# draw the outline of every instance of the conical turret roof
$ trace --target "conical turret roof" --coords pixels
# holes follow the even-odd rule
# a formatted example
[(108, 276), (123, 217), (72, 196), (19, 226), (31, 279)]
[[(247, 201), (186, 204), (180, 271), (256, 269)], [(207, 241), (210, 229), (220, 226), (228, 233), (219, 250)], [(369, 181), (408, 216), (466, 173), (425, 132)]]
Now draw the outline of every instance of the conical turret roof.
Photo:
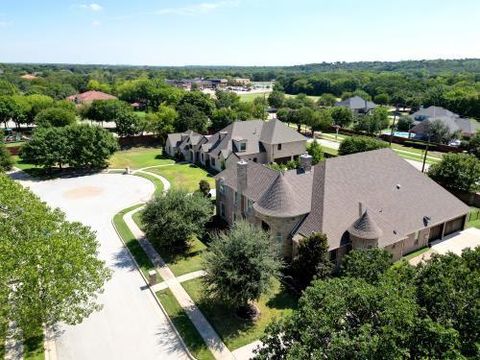
[(261, 214), (274, 217), (292, 217), (304, 214), (308, 212), (302, 204), (299, 204), (299, 198), (285, 176), (281, 171), (270, 187), (254, 205), (254, 209)]
[(364, 239), (378, 239), (382, 235), (382, 231), (369, 214), (367, 209), (361, 217), (352, 224), (348, 230), (348, 232), (356, 237)]

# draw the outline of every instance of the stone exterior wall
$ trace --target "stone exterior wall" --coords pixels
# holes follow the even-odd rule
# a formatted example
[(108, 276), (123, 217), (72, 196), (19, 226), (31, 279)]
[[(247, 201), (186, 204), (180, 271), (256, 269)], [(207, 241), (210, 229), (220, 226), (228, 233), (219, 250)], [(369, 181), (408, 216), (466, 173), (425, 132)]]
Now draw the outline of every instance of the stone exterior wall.
[(286, 143), (281, 144), (281, 150), (278, 149), (278, 144), (264, 144), (266, 151), (266, 162), (272, 162), (276, 159), (289, 157), (293, 159), (301, 155), (301, 154), (305, 153), (306, 149), (306, 139), (301, 141)]

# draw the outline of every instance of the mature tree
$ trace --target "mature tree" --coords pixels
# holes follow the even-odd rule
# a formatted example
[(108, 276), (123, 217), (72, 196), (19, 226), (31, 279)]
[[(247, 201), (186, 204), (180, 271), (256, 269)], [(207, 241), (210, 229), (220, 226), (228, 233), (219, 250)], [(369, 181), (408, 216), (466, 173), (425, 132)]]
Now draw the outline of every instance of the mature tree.
[(299, 307), (292, 316), (274, 323), (268, 328), (262, 341), (263, 345), (257, 355), (258, 359), (386, 359), (396, 359), (408, 357), (411, 335), (415, 329), (415, 323), (417, 310), (413, 285), (398, 284), (394, 281), (385, 281), (377, 285), (368, 284), (364, 279), (346, 278), (335, 278), (325, 281), (317, 280), (305, 290), (299, 303)]
[(82, 118), (91, 120), (96, 121), (101, 123), (106, 122), (114, 122), (120, 116), (124, 114), (132, 112), (132, 110), (129, 104), (119, 100), (114, 99), (110, 100), (94, 100), (91, 104), (86, 106), (82, 108), (80, 113)]
[(31, 110), (31, 106), (26, 97), (19, 95), (13, 95), (11, 98), (10, 110), (11, 120), (15, 123), (18, 129), (22, 124), (29, 124), (29, 119), (28, 115)]
[(203, 279), (207, 287), (207, 291), (209, 295), (235, 308), (240, 315), (245, 316), (251, 314), (251, 302), (259, 299), (261, 295), (271, 288), (273, 278), (277, 275), (280, 265), (268, 233), (257, 227), (244, 221), (234, 223), (230, 231), (215, 235), (207, 253), (204, 258), (204, 268), (207, 274)]
[(225, 91), (218, 89), (217, 89), (215, 93), (215, 103), (218, 109), (225, 108), (235, 108), (240, 102), (240, 98), (235, 92), (229, 91)]
[(273, 91), (269, 94), (268, 99), (268, 104), (272, 107), (278, 109), (279, 109), (284, 105), (285, 99), (285, 93), (283, 92), (277, 91)]
[(36, 116), (34, 121), (37, 126), (42, 127), (46, 127), (50, 126), (59, 127), (67, 126), (76, 122), (76, 117), (75, 113), (61, 108), (51, 107), (46, 109), (39, 112)]
[(414, 123), (413, 119), (409, 116), (401, 116), (398, 121), (396, 125), (396, 129), (399, 131), (407, 132), (410, 131), (414, 124)]
[(157, 79), (152, 80), (143, 78), (132, 80), (128, 80), (120, 84), (117, 89), (120, 99), (131, 103), (138, 102), (145, 104), (148, 109), (157, 109), (160, 104), (164, 103), (167, 105), (176, 105), (184, 94), (184, 91), (168, 85), (161, 80)]
[(323, 150), (321, 146), (315, 138), (310, 144), (308, 144), (306, 149), (308, 154), (312, 157), (312, 161), (313, 165), (317, 164), (318, 163), (324, 159), (324, 154)]
[(321, 106), (328, 107), (334, 106), (337, 101), (337, 99), (335, 95), (329, 93), (325, 93), (321, 95), (317, 101), (317, 105)]
[(480, 158), (480, 131), (476, 131), (478, 132), (468, 140), (466, 147), (469, 154), (475, 155), (479, 160)]
[(213, 111), (213, 113), (211, 117), (211, 130), (216, 131), (217, 131), (227, 126), (238, 119), (238, 113), (234, 110), (230, 108), (221, 108)]
[(148, 202), (142, 214), (142, 222), (144, 225), (147, 238), (158, 248), (167, 249), (173, 253), (183, 253), (190, 245), (190, 241), (194, 236), (201, 237), (204, 232), (204, 226), (212, 214), (212, 206), (209, 199), (198, 193), (190, 194), (183, 190), (172, 189), (163, 196), (158, 196)]
[(266, 99), (263, 97), (257, 96), (259, 97), (254, 98), (253, 103), (253, 105), (251, 111), (252, 117), (258, 119), (263, 119), (263, 120), (267, 119), (268, 114), (267, 112), (267, 108), (268, 104)]
[(2, 95), (1, 97), (0, 95), (0, 120), (4, 125), (4, 127), (7, 127), (7, 124), (9, 120), (13, 117), (13, 111), (14, 102), (11, 96)]
[(106, 130), (97, 126), (93, 126), (85, 124), (79, 125), (76, 124), (63, 127), (54, 127), (38, 128), (34, 133), (32, 139), (27, 142), (22, 148), (20, 156), (24, 161), (50, 169), (54, 167), (63, 168), (66, 164), (73, 168), (100, 168), (105, 166), (107, 161), (110, 157), (118, 148), (118, 144), (114, 137)]
[(338, 106), (331, 109), (331, 116), (333, 120), (334, 124), (345, 128), (351, 125), (353, 121), (353, 115), (350, 109), (347, 108), (342, 106)]
[(114, 120), (116, 127), (116, 133), (121, 137), (132, 136), (139, 132), (140, 128), (140, 121), (139, 116), (135, 113), (131, 111), (120, 111)]
[(298, 248), (298, 253), (294, 258), (291, 265), (291, 272), (297, 287), (303, 290), (308, 286), (313, 279), (324, 279), (331, 275), (333, 269), (333, 265), (329, 258), (327, 235), (319, 233), (314, 233), (303, 240), (302, 240)]
[(480, 190), (480, 185), (479, 181), (480, 177), (480, 160), (473, 155), (465, 154), (448, 153), (444, 155), (441, 161), (431, 165), (428, 174), (431, 178), (447, 189), (454, 191), (469, 192), (475, 192)]
[(57, 100), (61, 100), (66, 98), (76, 93), (77, 93), (77, 91), (71, 84), (62, 82), (48, 82), (43, 94), (51, 97)]
[(447, 328), (453, 327), (460, 334), (460, 344), (463, 354), (472, 358), (478, 358), (480, 354), (480, 306), (479, 302), (480, 296), (480, 246), (473, 250), (464, 250), (461, 256), (450, 253), (444, 256), (434, 255), (432, 259), (420, 266), (416, 278), (418, 303), (426, 310), (429, 317), (434, 321)]
[(103, 83), (97, 80), (93, 79), (92, 79), (88, 81), (87, 85), (87, 89), (90, 90), (94, 90), (101, 91), (107, 93), (111, 93), (112, 91), (112, 89), (110, 85), (106, 83)]
[(0, 173), (3, 172), (7, 171), (11, 169), (14, 163), (9, 151), (8, 151), (6, 147), (3, 143), (1, 138), (3, 135), (1, 130), (0, 133)]
[(392, 255), (384, 249), (374, 248), (375, 249), (353, 250), (346, 255), (342, 260), (341, 275), (354, 278), (360, 278), (372, 284), (376, 283), (390, 267), (392, 262)]
[(19, 93), (19, 89), (13, 84), (10, 82), (6, 80), (1, 80), (0, 78), (0, 96), (8, 96), (15, 95)]
[(178, 118), (176, 122), (176, 130), (182, 132), (182, 131), (191, 130), (201, 133), (206, 132), (209, 124), (209, 120), (205, 113), (201, 111), (198, 107), (189, 103), (185, 103), (178, 106), (177, 109), (178, 114)]
[(446, 124), (439, 120), (435, 120), (431, 121), (427, 121), (426, 126), (426, 131), (427, 136), (431, 142), (436, 143), (448, 144), (451, 140), (461, 138), (461, 132), (452, 132)]
[(339, 150), (339, 155), (344, 155), (356, 153), (361, 152), (374, 150), (388, 147), (388, 143), (377, 139), (364, 136), (351, 136), (353, 137), (348, 137), (344, 139), (340, 145)]
[(30, 104), (30, 110), (27, 114), (28, 122), (33, 123), (36, 116), (42, 111), (54, 105), (54, 101), (51, 97), (44, 95), (33, 94), (26, 97), (27, 102)]
[(179, 102), (179, 107), (187, 104), (195, 106), (199, 110), (208, 117), (210, 116), (215, 108), (215, 104), (209, 95), (204, 93), (200, 91), (192, 91), (188, 92), (185, 92), (183, 96)]
[(288, 108), (285, 107), (278, 109), (276, 115), (277, 119), (283, 122), (288, 122), (289, 116), (289, 114), (291, 110)]
[(386, 105), (389, 103), (390, 99), (389, 100), (389, 95), (385, 93), (383, 93), (376, 95), (374, 98), (374, 102), (377, 104), (382, 105)]
[(87, 227), (77, 222), (68, 222), (60, 209), (53, 210), (28, 190), (4, 175), (0, 175), (0, 216), (2, 220), (0, 224), (0, 323), (7, 319), (16, 322), (27, 337), (35, 330), (43, 325), (52, 326), (59, 322), (75, 325), (99, 308), (96, 299), (110, 275), (110, 271), (105, 267), (105, 263), (97, 258), (99, 246), (94, 233)]
[(199, 190), (204, 196), (208, 196), (210, 192), (210, 184), (207, 180), (203, 179), (199, 182)]
[(314, 137), (315, 130), (316, 131), (328, 131), (333, 124), (333, 120), (329, 109), (321, 109), (319, 110), (315, 110), (312, 118), (306, 119), (310, 122), (306, 124), (311, 127), (312, 133), (312, 137)]
[(370, 113), (364, 116), (359, 117), (358, 121), (355, 125), (355, 129), (359, 131), (363, 131), (369, 134), (376, 134), (381, 132), (381, 131), (389, 126), (388, 111), (385, 107), (378, 107), (373, 109)]
[(165, 140), (168, 134), (175, 132), (175, 122), (178, 117), (178, 113), (173, 107), (166, 105), (160, 105), (157, 112), (153, 113), (147, 113), (146, 117), (147, 125), (147, 129), (152, 132), (158, 137), (163, 140)]

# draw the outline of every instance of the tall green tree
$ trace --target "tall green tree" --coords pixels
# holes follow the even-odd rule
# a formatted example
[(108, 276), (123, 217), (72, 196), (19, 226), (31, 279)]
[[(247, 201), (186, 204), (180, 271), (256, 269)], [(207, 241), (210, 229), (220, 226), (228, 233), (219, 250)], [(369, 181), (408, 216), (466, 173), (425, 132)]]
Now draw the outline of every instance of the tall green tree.
[(329, 258), (327, 235), (319, 233), (314, 233), (301, 241), (298, 248), (298, 254), (292, 259), (291, 269), (292, 275), (296, 284), (299, 289), (303, 290), (310, 284), (313, 279), (324, 279), (331, 275), (333, 269), (333, 265)]
[(338, 106), (331, 109), (331, 113), (330, 113), (333, 120), (334, 124), (344, 128), (349, 126), (352, 124), (353, 120), (353, 116), (351, 110), (345, 107), (339, 106)]
[(339, 150), (339, 155), (346, 155), (361, 152), (374, 150), (389, 147), (387, 142), (365, 136), (353, 136), (344, 139), (340, 145)]
[(171, 106), (161, 104), (159, 107), (157, 112), (153, 113), (147, 113), (146, 117), (147, 127), (148, 130), (153, 132), (156, 136), (165, 141), (168, 134), (175, 132), (175, 123), (178, 117), (178, 112)]
[(244, 316), (249, 313), (251, 302), (259, 299), (261, 295), (271, 288), (273, 278), (277, 276), (280, 264), (277, 258), (276, 253), (272, 245), (269, 234), (257, 227), (244, 221), (234, 223), (234, 225), (229, 232), (215, 235), (207, 253), (204, 258), (204, 267), (207, 275), (202, 279), (206, 285), (209, 296), (219, 300), (236, 309), (239, 314)]
[(447, 189), (452, 191), (471, 192), (475, 192), (480, 189), (480, 185), (479, 181), (480, 177), (480, 160), (473, 156), (474, 155), (449, 153), (444, 155), (441, 161), (433, 164), (429, 167), (428, 175), (434, 180)]
[(281, 109), (279, 108), (283, 107), (285, 100), (285, 95), (283, 92), (277, 91), (273, 91), (269, 94), (268, 99), (268, 104), (272, 107), (277, 109)]
[(176, 130), (180, 132), (188, 130), (192, 130), (200, 133), (204, 133), (208, 130), (209, 121), (208, 117), (196, 106), (192, 104), (188, 103), (184, 103), (177, 107), (178, 117), (176, 124)]
[(183, 190), (172, 189), (163, 196), (158, 196), (148, 202), (141, 216), (147, 238), (158, 248), (167, 250), (174, 254), (180, 254), (186, 251), (190, 245), (192, 237), (196, 236), (200, 238), (204, 232), (204, 227), (206, 223), (212, 215), (212, 207), (209, 199), (198, 193), (190, 194)]
[(51, 107), (46, 109), (39, 112), (35, 117), (34, 121), (37, 126), (44, 127), (52, 126), (57, 127), (61, 127), (66, 126), (72, 124), (76, 122), (76, 117), (75, 113), (62, 108)]
[[(11, 169), (14, 163), (12, 157), (6, 147), (3, 143), (2, 139), (0, 138), (0, 173), (3, 172), (7, 171)], [(0, 137), (2, 137), (3, 135), (1, 130), (0, 133)]]
[(324, 154), (323, 150), (321, 146), (315, 138), (311, 143), (307, 145), (307, 152), (311, 157), (312, 155), (312, 164), (315, 165), (324, 159)]
[(138, 115), (132, 111), (122, 111), (118, 113), (115, 119), (115, 129), (117, 134), (121, 137), (132, 136), (140, 132), (141, 125), (140, 120)]
[(390, 267), (392, 263), (392, 255), (383, 249), (373, 248), (374, 249), (357, 250), (353, 250), (342, 258), (341, 275), (343, 276), (363, 279), (369, 283), (376, 283)]
[(0, 215), (2, 219), (0, 223), (0, 318), (16, 322), (26, 335), (43, 325), (52, 326), (59, 322), (73, 325), (79, 323), (100, 307), (96, 300), (110, 274), (103, 261), (96, 258), (99, 246), (93, 231), (77, 222), (67, 222), (62, 211), (51, 209), (28, 190), (4, 175), (0, 175)]

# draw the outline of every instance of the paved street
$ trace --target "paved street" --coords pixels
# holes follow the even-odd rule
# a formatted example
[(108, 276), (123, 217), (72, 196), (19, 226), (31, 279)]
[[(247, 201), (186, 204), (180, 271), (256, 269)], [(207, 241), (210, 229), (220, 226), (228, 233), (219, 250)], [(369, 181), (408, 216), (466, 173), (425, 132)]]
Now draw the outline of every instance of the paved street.
[(68, 219), (79, 221), (95, 230), (101, 246), (99, 255), (113, 271), (113, 276), (106, 286), (98, 301), (104, 305), (102, 310), (94, 314), (77, 326), (61, 326), (59, 336), (56, 342), (57, 355), (59, 360), (82, 359), (140, 359), (144, 360), (155, 359), (186, 359), (187, 356), (166, 317), (156, 303), (113, 228), (110, 221), (115, 213), (131, 205), (146, 201), (155, 189), (150, 182), (139, 177), (110, 174), (95, 175), (46, 181), (21, 181), (51, 206), (59, 207), (66, 212)]

